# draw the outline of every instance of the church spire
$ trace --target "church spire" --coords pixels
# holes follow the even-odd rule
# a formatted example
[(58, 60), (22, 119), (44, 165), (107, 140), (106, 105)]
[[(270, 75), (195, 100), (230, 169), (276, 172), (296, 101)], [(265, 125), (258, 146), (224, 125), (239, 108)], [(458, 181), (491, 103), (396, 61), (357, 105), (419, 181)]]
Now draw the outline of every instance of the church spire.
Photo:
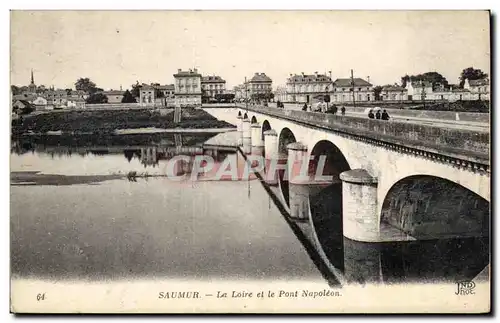
[(34, 81), (33, 69), (31, 69), (31, 83), (29, 84), (34, 85), (35, 84)]

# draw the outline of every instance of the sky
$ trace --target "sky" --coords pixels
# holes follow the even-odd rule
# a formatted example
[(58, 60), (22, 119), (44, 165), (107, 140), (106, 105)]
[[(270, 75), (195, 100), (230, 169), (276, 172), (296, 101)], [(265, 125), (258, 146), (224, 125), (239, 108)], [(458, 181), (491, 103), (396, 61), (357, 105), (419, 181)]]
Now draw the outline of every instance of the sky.
[(228, 90), (258, 72), (264, 73), (273, 79), (273, 87), (284, 85), (290, 73), (323, 73), (331, 71), (333, 79), (350, 77), (351, 68), (355, 77), (370, 78), (371, 83), (378, 85), (398, 83), (403, 75), (437, 71), (446, 77), (450, 83), (457, 83), (462, 69), (472, 66), (490, 74), (490, 40), (489, 13), (485, 11), (133, 11), (11, 11), (11, 84), (29, 85), (30, 71), (34, 71), (35, 83), (58, 88), (74, 88), (75, 81), (81, 77), (88, 77), (100, 87), (106, 89), (128, 88), (136, 82), (170, 84), (174, 81), (173, 75), (179, 69), (197, 68), (204, 75), (219, 75), (226, 80)]

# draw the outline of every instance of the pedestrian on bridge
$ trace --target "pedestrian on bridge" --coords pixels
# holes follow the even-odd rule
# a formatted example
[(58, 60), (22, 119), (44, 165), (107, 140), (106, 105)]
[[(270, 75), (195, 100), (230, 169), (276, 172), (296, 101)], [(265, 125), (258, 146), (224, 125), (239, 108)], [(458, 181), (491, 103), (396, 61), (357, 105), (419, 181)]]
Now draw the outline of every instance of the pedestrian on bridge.
[(380, 110), (377, 110), (375, 116), (376, 119), (380, 120), (381, 119), (381, 115)]
[(389, 116), (386, 110), (384, 108), (381, 118), (383, 120), (389, 120), (390, 117)]
[(342, 106), (341, 109), (341, 115), (344, 116), (346, 111), (345, 106)]
[(374, 116), (373, 110), (370, 109), (368, 115), (368, 116), (370, 119), (374, 119), (375, 115)]
[(304, 105), (302, 109), (302, 111), (307, 111), (308, 109), (307, 103), (304, 103)]

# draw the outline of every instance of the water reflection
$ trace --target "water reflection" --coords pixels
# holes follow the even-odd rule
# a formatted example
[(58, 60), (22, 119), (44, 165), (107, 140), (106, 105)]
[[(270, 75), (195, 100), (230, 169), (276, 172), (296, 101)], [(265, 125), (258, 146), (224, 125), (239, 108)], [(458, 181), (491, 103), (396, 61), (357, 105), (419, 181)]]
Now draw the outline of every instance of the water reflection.
[(347, 283), (385, 283), (430, 282), (455, 282), (473, 279), (489, 264), (489, 237), (471, 238), (453, 238), (382, 243), (368, 243), (353, 241), (343, 237), (342, 226), (342, 212), (341, 185), (334, 184), (310, 198), (310, 204), (311, 211), (310, 218), (311, 222), (309, 228), (318, 248), (331, 266), (340, 272)]

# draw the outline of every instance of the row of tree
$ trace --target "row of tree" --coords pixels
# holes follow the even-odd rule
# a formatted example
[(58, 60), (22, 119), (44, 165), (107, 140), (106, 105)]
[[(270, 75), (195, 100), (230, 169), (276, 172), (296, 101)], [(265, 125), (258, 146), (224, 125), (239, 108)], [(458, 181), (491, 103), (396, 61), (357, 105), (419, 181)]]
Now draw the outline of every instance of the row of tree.
[[(440, 84), (444, 86), (449, 86), (449, 82), (444, 76), (437, 72), (426, 72), (426, 73), (415, 75), (406, 75), (401, 78), (401, 86), (406, 87), (407, 82), (415, 82), (424, 81), (429, 82), (432, 84)], [(460, 81), (458, 85), (459, 88), (463, 88), (466, 80), (474, 80), (483, 79), (489, 76), (480, 69), (476, 69), (472, 67), (469, 67), (462, 70), (459, 79)]]

